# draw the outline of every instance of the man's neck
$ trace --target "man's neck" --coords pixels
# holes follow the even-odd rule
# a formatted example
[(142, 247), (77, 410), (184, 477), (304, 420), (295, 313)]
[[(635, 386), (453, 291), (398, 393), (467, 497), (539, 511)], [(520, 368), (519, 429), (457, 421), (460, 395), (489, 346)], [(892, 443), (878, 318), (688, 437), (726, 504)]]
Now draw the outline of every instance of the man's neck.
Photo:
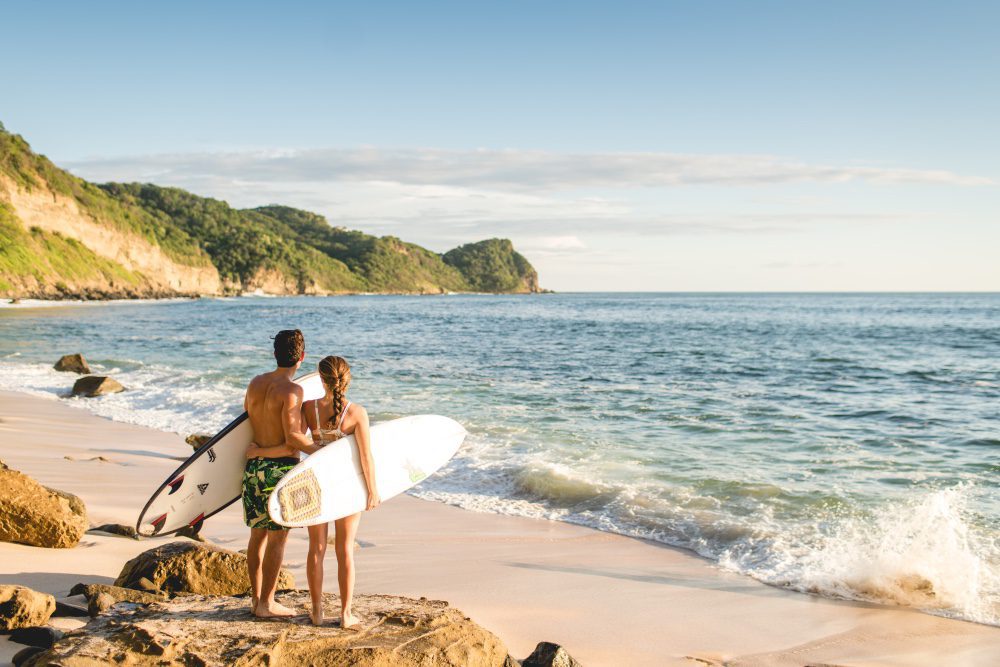
[(291, 379), (293, 378), (297, 369), (297, 365), (292, 367), (277, 367), (273, 374)]

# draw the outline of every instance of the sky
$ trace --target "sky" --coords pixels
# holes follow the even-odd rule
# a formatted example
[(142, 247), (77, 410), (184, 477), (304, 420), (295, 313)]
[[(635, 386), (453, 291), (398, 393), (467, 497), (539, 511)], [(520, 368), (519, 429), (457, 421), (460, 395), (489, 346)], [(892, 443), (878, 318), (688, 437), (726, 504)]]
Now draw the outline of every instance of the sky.
[(4, 3), (0, 46), (0, 121), (54, 161), (90, 181), (138, 181), (177, 186), (242, 207), (281, 203), (322, 213), (335, 225), (412, 240), (438, 252), (483, 238), (507, 237), (538, 269), (542, 286), (560, 291), (1000, 291), (1000, 2), (847, 1), (471, 2), (97, 2)]

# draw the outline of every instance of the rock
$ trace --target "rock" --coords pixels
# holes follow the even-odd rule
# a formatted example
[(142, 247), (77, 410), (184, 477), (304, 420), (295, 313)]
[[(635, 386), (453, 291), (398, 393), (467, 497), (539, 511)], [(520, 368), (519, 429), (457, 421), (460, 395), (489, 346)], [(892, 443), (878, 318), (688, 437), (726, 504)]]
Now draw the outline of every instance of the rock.
[(126, 390), (122, 385), (112, 378), (104, 376), (87, 376), (75, 381), (72, 391), (73, 396), (82, 395), (88, 397), (94, 397), (114, 393), (118, 393)]
[(113, 596), (107, 593), (101, 592), (89, 598), (88, 605), (88, 614), (92, 617), (96, 617), (113, 606), (118, 602)]
[[(247, 592), (250, 588), (245, 555), (220, 548), (214, 545), (185, 541), (178, 541), (147, 550), (126, 563), (114, 585), (135, 589), (140, 588), (139, 579), (146, 578), (162, 591), (171, 593), (184, 592), (208, 595), (234, 595)], [(282, 568), (278, 581), (278, 590), (294, 588), (294, 577), (286, 570)]]
[(78, 354), (65, 355), (60, 358), (54, 366), (54, 370), (65, 372), (71, 372), (88, 375), (92, 372), (90, 368), (82, 354)]
[(38, 626), (47, 622), (55, 609), (55, 598), (51, 595), (35, 591), (25, 587), (13, 585), (0, 585), (0, 631), (9, 631), (19, 628)]
[(50, 648), (55, 642), (64, 636), (63, 632), (55, 628), (36, 626), (35, 627), (19, 628), (11, 632), (10, 636), (10, 640), (16, 643), (32, 646), (46, 648)]
[(87, 529), (86, 507), (79, 498), (71, 494), (45, 487), (30, 477), (8, 467), (0, 461), (0, 488), (3, 492), (0, 496), (0, 541), (12, 542), (51, 548), (68, 548), (76, 546)]
[(548, 642), (539, 642), (530, 656), (521, 662), (521, 667), (582, 667), (582, 664), (576, 660), (560, 645)]
[[(165, 594), (157, 590), (151, 591), (136, 590), (129, 588), (99, 584), (89, 584), (79, 583), (70, 590), (70, 595), (82, 595), (89, 601), (88, 610), (92, 617), (110, 606), (119, 602), (125, 602), (145, 604), (164, 601), (169, 597)], [(95, 603), (95, 599), (105, 595), (110, 601)]]
[(138, 580), (138, 588), (144, 591), (158, 593), (160, 592), (159, 588), (151, 581), (144, 577), (143, 577)]
[(31, 646), (21, 650), (14, 654), (15, 655), (11, 658), (12, 664), (16, 667), (20, 667), (28, 662), (30, 658), (45, 652), (45, 648)]
[(194, 450), (198, 450), (214, 436), (206, 434), (191, 434), (185, 438), (185, 442), (191, 446)]
[[(446, 603), (378, 595), (356, 595), (354, 608), (363, 620), (361, 631), (343, 631), (329, 621), (322, 627), (310, 626), (304, 613), (290, 620), (255, 621), (249, 616), (247, 598), (193, 595), (143, 607), (121, 604), (94, 619), (81, 631), (66, 636), (34, 661), (38, 665), (58, 664), (67, 667), (101, 664), (226, 665), (301, 665), (374, 666), (501, 667), (512, 664), (501, 640)], [(280, 602), (294, 609), (303, 610), (310, 604), (306, 590), (279, 595)], [(324, 595), (324, 606), (329, 616), (336, 617), (340, 602), (335, 594)]]
[(134, 527), (121, 524), (105, 524), (89, 529), (92, 531), (97, 531), (128, 537), (134, 539), (139, 539), (138, 534)]

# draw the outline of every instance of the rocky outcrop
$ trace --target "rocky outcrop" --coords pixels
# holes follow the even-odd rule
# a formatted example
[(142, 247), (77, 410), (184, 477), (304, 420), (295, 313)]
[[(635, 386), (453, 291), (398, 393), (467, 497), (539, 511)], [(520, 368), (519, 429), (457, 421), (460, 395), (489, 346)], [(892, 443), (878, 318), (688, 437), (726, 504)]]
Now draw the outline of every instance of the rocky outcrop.
[[(305, 614), (286, 621), (256, 621), (249, 615), (247, 598), (188, 596), (146, 606), (118, 605), (91, 621), (81, 632), (68, 635), (28, 663), (36, 665), (58, 664), (67, 667), (102, 664), (212, 665), (217, 664), (246, 665), (382, 666), (491, 667), (516, 666), (501, 640), (443, 601), (417, 600), (392, 596), (364, 595), (356, 597), (355, 609), (363, 620), (361, 629), (344, 631), (330, 623), (320, 627), (311, 626)], [(307, 591), (296, 592), (280, 596), (281, 603), (302, 611), (310, 603)], [(324, 606), (331, 615), (340, 608), (337, 596), (327, 593)]]
[(55, 600), (52, 595), (41, 593), (25, 587), (10, 585), (0, 585), (0, 631), (8, 632), (20, 628), (39, 626), (46, 622), (55, 610)]
[[(220, 548), (214, 545), (185, 541), (170, 543), (145, 551), (126, 563), (114, 585), (142, 591), (141, 579), (146, 578), (159, 590), (169, 593), (181, 592), (208, 595), (234, 595), (248, 592), (250, 588), (245, 555)], [(295, 584), (291, 573), (282, 568), (278, 581), (278, 590), (291, 589)]]
[[(109, 285), (107, 279), (74, 280), (66, 279), (66, 292), (78, 297), (90, 290), (115, 296), (132, 291), (138, 296), (189, 294), (213, 294), (221, 292), (221, 282), (215, 266), (188, 266), (172, 260), (162, 248), (139, 235), (94, 217), (91, 211), (85, 210), (75, 198), (41, 187), (26, 189), (0, 174), (0, 202), (5, 198), (25, 229), (33, 227), (77, 241), (100, 257), (110, 260), (129, 272), (142, 276), (142, 284), (123, 290), (121, 286)], [(34, 294), (48, 298), (58, 298), (60, 290), (51, 285), (31, 281), (31, 276), (25, 276), (18, 294)]]
[(86, 376), (76, 381), (71, 392), (75, 396), (93, 397), (125, 391), (125, 388), (118, 382), (112, 378), (104, 376)]
[(30, 477), (8, 467), (0, 460), (0, 541), (12, 542), (51, 548), (70, 548), (76, 546), (87, 529), (86, 507), (79, 498), (71, 494), (45, 487)]
[(77, 354), (64, 355), (58, 360), (54, 366), (55, 370), (63, 372), (70, 372), (87, 375), (91, 373), (91, 370), (82, 354), (76, 353)]
[(560, 645), (548, 642), (540, 642), (532, 653), (526, 659), (521, 662), (521, 667), (582, 667), (582, 664), (576, 660)]

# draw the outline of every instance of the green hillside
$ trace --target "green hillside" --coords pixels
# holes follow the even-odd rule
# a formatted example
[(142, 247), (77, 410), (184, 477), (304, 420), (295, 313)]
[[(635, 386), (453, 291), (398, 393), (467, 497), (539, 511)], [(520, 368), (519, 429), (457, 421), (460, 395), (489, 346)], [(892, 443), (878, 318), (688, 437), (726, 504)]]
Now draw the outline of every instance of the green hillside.
[[(63, 217), (74, 215), (93, 230), (95, 223), (117, 230), (116, 243), (124, 244), (137, 237), (159, 248), (168, 259), (152, 266), (175, 263), (172, 286), (181, 285), (176, 276), (191, 267), (188, 285), (203, 285), (206, 270), (218, 291), (237, 292), (262, 286), (280, 293), (330, 293), (375, 292), (424, 293), (472, 291), (497, 292), (538, 292), (536, 272), (507, 240), (495, 239), (466, 245), (442, 255), (392, 236), (379, 237), (330, 225), (321, 215), (285, 206), (274, 205), (245, 210), (179, 189), (139, 183), (92, 184), (61, 169), (33, 151), (22, 137), (5, 131), (0, 124), (0, 294), (11, 296), (109, 295), (116, 292), (124, 296), (164, 294), (165, 279), (127, 269), (107, 257), (132, 256), (134, 248), (103, 248), (104, 256), (73, 238), (72, 221), (42, 219), (47, 229), (27, 229), (11, 195), (33, 194), (31, 213), (38, 220), (38, 202), (45, 202)], [(77, 210), (65, 205), (66, 199), (74, 203)]]
[(455, 267), (463, 274), (474, 291), (502, 293), (507, 292), (539, 292), (537, 272), (528, 260), (514, 250), (513, 245), (510, 240), (497, 238), (463, 245), (448, 252), (443, 257), (445, 262)]

